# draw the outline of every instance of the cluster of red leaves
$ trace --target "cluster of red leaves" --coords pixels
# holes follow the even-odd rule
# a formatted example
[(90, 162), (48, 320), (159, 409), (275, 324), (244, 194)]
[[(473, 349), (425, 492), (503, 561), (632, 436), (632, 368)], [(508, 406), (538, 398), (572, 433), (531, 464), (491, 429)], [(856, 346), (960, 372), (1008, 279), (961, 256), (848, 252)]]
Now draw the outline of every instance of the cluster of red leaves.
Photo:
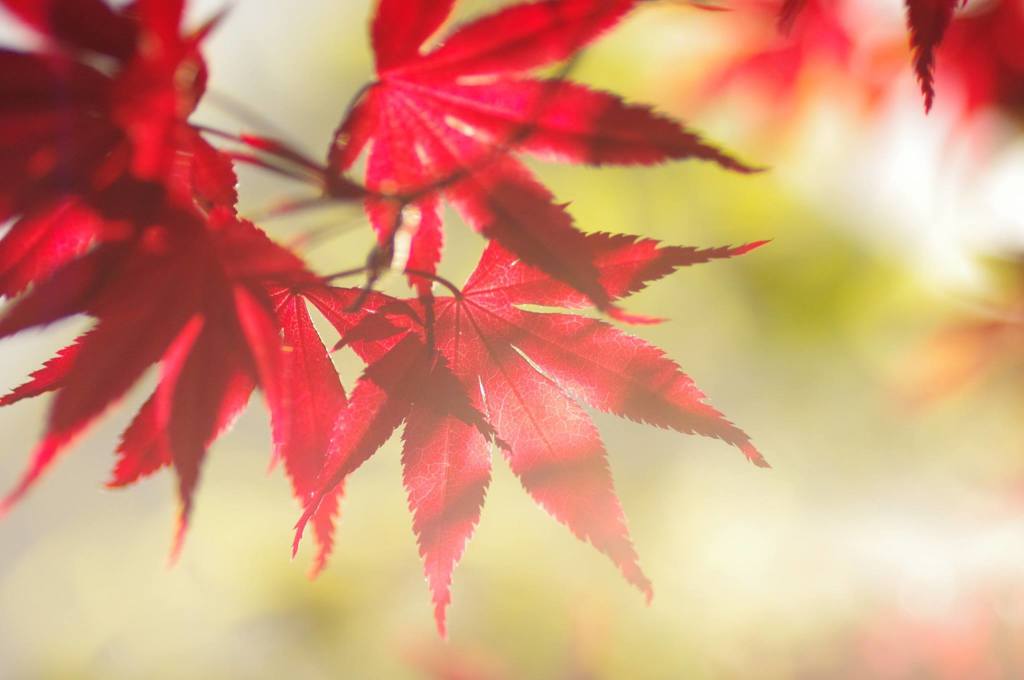
[[(288, 290), (319, 283), (299, 259), (235, 214), (235, 175), (229, 158), (209, 145), (187, 121), (203, 91), (206, 68), (197, 49), (208, 27), (187, 36), (178, 31), (184, 2), (141, 0), (118, 12), (98, 0), (64, 0), (45, 3), (6, 1), (6, 5), (47, 40), (39, 52), (5, 51), (0, 116), (4, 147), (3, 176), (24, 178), (4, 185), (4, 204), (17, 219), (0, 243), (0, 293), (15, 298), (0, 320), (2, 337), (78, 314), (93, 316), (96, 325), (5, 398), (3, 403), (55, 391), (46, 433), (22, 479), (2, 504), (9, 509), (77, 435), (125, 393), (151, 364), (161, 363), (161, 382), (123, 435), (110, 486), (124, 486), (170, 463), (178, 474), (182, 508), (178, 544), (185, 527), (206, 448), (245, 406), (254, 387), (261, 386), (273, 411), (279, 447), (299, 496), (309, 492), (323, 450), (295, 420), (306, 412), (288, 408), (283, 390), (294, 360), (282, 352), (281, 334), (303, 332), (302, 319), (289, 305)], [(337, 410), (344, 397), (332, 368), (333, 389), (324, 382), (313, 405)], [(329, 547), (330, 531), (320, 531), (324, 550)]]
[[(206, 67), (199, 48), (215, 21), (194, 32), (181, 32), (183, 0), (137, 0), (117, 9), (99, 0), (0, 0), (42, 39), (37, 51), (0, 50), (0, 219), (13, 223), (0, 242), (0, 293), (11, 300), (0, 318), (0, 338), (80, 314), (94, 318), (94, 326), (0, 401), (2, 405), (53, 392), (46, 431), (27, 470), (0, 508), (8, 510), (81, 432), (128, 391), (149, 367), (159, 364), (159, 383), (122, 436), (110, 486), (124, 486), (167, 466), (177, 475), (181, 506), (175, 553), (181, 545), (206, 451), (260, 388), (273, 423), (274, 460), (281, 460), (304, 510), (295, 541), (311, 520), (320, 547), (314, 570), (320, 570), (332, 546), (334, 521), (345, 480), (403, 424), (403, 479), (441, 630), (452, 572), (477, 521), (490, 475), (490, 448), (498, 447), (533, 498), (575, 534), (609, 556), (629, 581), (650, 596), (650, 585), (637, 563), (598, 434), (583, 405), (663, 428), (722, 439), (760, 466), (766, 464), (744, 433), (706, 403), (704, 395), (663, 352), (591, 315), (525, 311), (522, 304), (576, 310), (591, 308), (631, 321), (617, 303), (679, 267), (738, 255), (760, 244), (705, 250), (667, 246), (632, 236), (584, 233), (511, 152), (520, 151), (576, 163), (647, 164), (694, 157), (744, 172), (747, 168), (651, 110), (559, 78), (531, 78), (533, 68), (569, 59), (632, 9), (632, 0), (548, 0), (515, 5), (462, 27), (428, 52), (422, 46), (444, 23), (455, 0), (382, 0), (371, 28), (378, 75), (342, 123), (323, 167), (269, 139), (237, 135), (254, 153), (232, 155), (208, 144), (190, 118), (205, 89)], [(363, 197), (380, 244), (366, 266), (369, 282), (364, 289), (336, 288), (237, 214), (233, 160), (275, 166), (260, 155), (303, 166), (333, 198)], [(491, 242), (465, 287), (458, 289), (436, 274), (442, 239), (439, 201), (443, 198)], [(306, 304), (311, 303), (368, 366), (348, 398)], [(412, 299), (395, 299), (370, 288), (385, 267), (404, 269), (417, 293)], [(366, 190), (343, 176), (366, 151)], [(449, 287), (450, 297), (434, 297), (435, 283)]]
[[(1019, 41), (1024, 27), (1024, 2), (1013, 0), (903, 0), (914, 73), (922, 91), (926, 111), (931, 109), (936, 93), (937, 68), (956, 88), (966, 90), (968, 110), (987, 105), (1019, 108), (1023, 99), (1021, 84), (1024, 74), (1024, 52)], [(839, 72), (868, 71), (856, 74), (871, 97), (881, 81), (895, 74), (883, 48), (862, 46), (857, 26), (847, 20), (852, 4), (843, 0), (735, 0), (734, 8), (776, 18), (777, 33), (765, 32), (738, 48), (732, 60), (706, 80), (705, 94), (739, 82), (748, 86), (755, 81), (769, 87), (775, 98), (791, 92), (802, 72), (826, 64)]]

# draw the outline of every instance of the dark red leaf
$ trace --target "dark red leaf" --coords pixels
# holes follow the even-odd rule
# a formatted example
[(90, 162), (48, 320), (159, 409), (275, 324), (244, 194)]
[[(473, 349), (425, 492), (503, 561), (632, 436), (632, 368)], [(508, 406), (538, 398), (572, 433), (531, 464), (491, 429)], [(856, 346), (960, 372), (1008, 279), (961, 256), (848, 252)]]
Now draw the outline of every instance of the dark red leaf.
[(906, 0), (907, 20), (914, 57), (914, 69), (925, 99), (925, 109), (930, 111), (934, 98), (934, 74), (935, 50), (941, 41), (952, 19), (954, 11), (963, 0)]
[(130, 18), (115, 11), (102, 0), (2, 0), (2, 4), (27, 24), (42, 34), (76, 49), (92, 50), (120, 59), (128, 58), (135, 48), (138, 28)]

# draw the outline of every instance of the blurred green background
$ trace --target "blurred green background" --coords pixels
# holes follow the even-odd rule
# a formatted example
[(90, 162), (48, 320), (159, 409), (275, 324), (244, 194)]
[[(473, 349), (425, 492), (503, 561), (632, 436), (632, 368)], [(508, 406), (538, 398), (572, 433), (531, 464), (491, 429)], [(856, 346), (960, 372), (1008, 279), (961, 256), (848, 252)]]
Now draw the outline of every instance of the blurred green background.
[[(633, 170), (533, 165), (586, 229), (644, 234), (672, 243), (706, 246), (770, 238), (771, 245), (738, 259), (684, 270), (637, 296), (629, 309), (670, 318), (666, 324), (632, 330), (667, 350), (729, 416), (749, 432), (774, 469), (755, 469), (724, 444), (597, 416), (641, 563), (656, 587), (650, 607), (602, 557), (538, 509), (499, 461), (479, 528), (455, 574), (448, 643), (438, 640), (402, 487), (396, 440), (358, 470), (348, 486), (334, 557), (318, 580), (308, 581), (309, 544), (292, 563), (288, 550), (298, 509), (280, 470), (267, 475), (270, 441), (263, 403), (256, 398), (232, 432), (215, 445), (206, 465), (190, 534), (179, 565), (166, 567), (176, 505), (172, 475), (164, 473), (124, 492), (103, 489), (118, 433), (147, 390), (144, 384), (60, 462), (28, 499), (0, 523), (0, 678), (1024, 678), (1024, 436), (1020, 371), (1001, 370), (971, 389), (924, 402), (909, 398), (927, 338), (994, 292), (976, 258), (1012, 243), (1021, 225), (1006, 207), (1007, 183), (1024, 178), (1024, 149), (1012, 125), (986, 122), (998, 142), (975, 154), (973, 137), (949, 141), (959, 123), (941, 107), (926, 120), (907, 70), (897, 92), (870, 116), (847, 103), (847, 93), (824, 82), (783, 119), (769, 117), (773, 103), (732, 95), (698, 107), (687, 94), (711, 60), (730, 48), (727, 16), (670, 4), (643, 8), (584, 55), (572, 77), (658, 106), (770, 172), (740, 177), (699, 162)], [(239, 0), (210, 43), (211, 89), (217, 94), (196, 119), (228, 130), (248, 127), (223, 109), (225, 96), (247, 103), (319, 157), (353, 93), (371, 77), (366, 2)], [(302, 251), (325, 272), (361, 263), (371, 239), (361, 210), (354, 207), (323, 210), (263, 225), (285, 242), (314, 229), (321, 235)], [(14, 481), (42, 428), (45, 402), (0, 411), (0, 480)], [(0, 385), (14, 385), (80, 328), (68, 325), (6, 341), (0, 354)], [(252, 215), (303, 190), (253, 171), (242, 171), (243, 211)], [(481, 242), (448, 214), (449, 244), (441, 270), (457, 281), (472, 270)], [(460, 2), (459, 16), (470, 17), (498, 3)], [(359, 370), (351, 356), (338, 356), (347, 387)], [(191, 7), (197, 20), (220, 5), (202, 1)]]

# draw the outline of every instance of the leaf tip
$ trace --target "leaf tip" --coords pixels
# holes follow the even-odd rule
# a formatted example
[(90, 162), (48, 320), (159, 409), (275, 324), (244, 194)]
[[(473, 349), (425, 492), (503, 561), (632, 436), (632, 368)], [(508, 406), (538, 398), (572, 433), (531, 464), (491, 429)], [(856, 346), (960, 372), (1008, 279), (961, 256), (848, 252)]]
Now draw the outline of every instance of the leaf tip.
[(183, 507), (177, 519), (175, 533), (172, 543), (167, 562), (167, 568), (173, 568), (178, 564), (183, 547), (188, 525), (189, 511), (189, 507)]
[(734, 255), (742, 255), (758, 249), (771, 243), (773, 239), (764, 239), (747, 243), (736, 247), (733, 251)]
[[(316, 580), (322, 572), (325, 566), (325, 562), (319, 559), (316, 559), (307, 572), (307, 578), (311, 581)], [(294, 551), (293, 553), (293, 560), (294, 558)]]
[(22, 498), (28, 486), (23, 482), (21, 482), (5, 496), (0, 501), (0, 518), (5, 517)]
[(0, 502), (0, 519), (5, 518), (12, 508), (15, 503), (8, 497), (4, 497)]
[(275, 471), (281, 459), (280, 451), (278, 451), (278, 447), (274, 446), (271, 456), (267, 466), (266, 473), (269, 476)]
[(750, 462), (751, 462), (756, 466), (762, 468), (771, 468), (771, 466), (763, 456), (752, 443), (748, 441), (738, 446)]
[(743, 164), (731, 169), (732, 169), (743, 174), (753, 175), (766, 173), (772, 170), (771, 166), (756, 166)]
[(641, 315), (629, 313), (616, 306), (609, 306), (605, 311), (610, 317), (620, 322), (635, 325), (655, 325), (665, 322), (664, 318), (646, 315)]
[[(329, 545), (322, 544), (311, 566), (306, 575), (311, 581), (316, 579), (323, 571), (326, 567), (329, 555), (330, 549)], [(295, 555), (294, 548), (297, 546), (293, 546), (293, 559)]]
[(218, 28), (225, 18), (234, 8), (234, 4), (226, 4), (199, 27), (193, 34), (191, 39), (193, 43), (197, 44), (205, 40), (212, 32)]
[(448, 631), (447, 626), (446, 611), (448, 603), (445, 599), (440, 601), (436, 602), (434, 612), (435, 623), (438, 634), (442, 640), (447, 641), (448, 639)]
[(32, 462), (16, 485), (0, 502), (0, 518), (4, 517), (23, 497), (45, 471), (59, 452), (70, 440), (69, 436), (50, 435), (37, 448), (32, 457)]
[(292, 559), (296, 558), (303, 535), (306, 526), (316, 509), (316, 504), (312, 503), (306, 507), (302, 515), (294, 527), (295, 531), (292, 546)]
[(629, 562), (620, 562), (618, 565), (620, 572), (630, 584), (637, 588), (643, 596), (647, 607), (651, 605), (653, 598), (653, 584), (640, 567), (634, 554)]

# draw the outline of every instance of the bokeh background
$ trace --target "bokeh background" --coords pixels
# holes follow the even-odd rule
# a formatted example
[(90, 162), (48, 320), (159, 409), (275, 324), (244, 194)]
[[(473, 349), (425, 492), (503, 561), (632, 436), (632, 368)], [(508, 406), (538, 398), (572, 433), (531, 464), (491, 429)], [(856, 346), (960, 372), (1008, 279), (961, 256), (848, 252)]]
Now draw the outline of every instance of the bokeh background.
[[(108, 415), (0, 525), (0, 678), (763, 678), (1020, 678), (1024, 676), (1024, 407), (1015, 262), (1024, 243), (1024, 148), (1019, 103), (999, 95), (978, 99), (940, 58), (937, 107), (926, 117), (912, 76), (898, 1), (839, 2), (850, 45), (808, 28), (780, 38), (763, 3), (751, 0), (730, 12), (707, 12), (679, 3), (649, 3), (585, 53), (571, 77), (659, 107), (769, 172), (741, 177), (698, 162), (632, 170), (534, 165), (585, 228), (644, 234), (672, 243), (706, 246), (770, 238), (772, 244), (746, 256), (682, 271), (638, 296), (630, 309), (671, 319), (635, 332), (665, 348), (727, 414), (751, 434), (774, 468), (757, 470), (724, 444), (597, 416), (642, 564), (656, 587), (649, 607), (608, 562), (537, 508), (499, 461), (476, 537), (456, 572), (447, 643), (438, 640), (402, 489), (396, 440), (361, 468), (349, 484), (333, 560), (317, 581), (307, 580), (308, 546), (291, 562), (288, 551), (298, 508), (280, 471), (267, 474), (270, 441), (264, 405), (256, 398), (233, 431), (215, 445), (204, 472), (192, 529), (179, 564), (166, 566), (176, 506), (172, 475), (165, 473), (124, 491), (103, 489), (117, 436), (132, 411), (129, 404)], [(280, 130), (313, 155), (321, 155), (350, 98), (373, 73), (365, 27), (373, 4), (360, 0), (238, 0), (209, 44), (212, 97), (195, 119), (226, 129)], [(293, 243), (326, 272), (361, 263), (372, 239), (358, 207), (333, 207), (262, 223), (278, 239)], [(0, 480), (14, 481), (43, 425), (45, 402), (0, 411)], [(13, 386), (82, 327), (70, 324), (3, 342), (0, 384)], [(305, 189), (253, 171), (242, 171), (243, 212), (254, 217)], [(472, 269), (482, 242), (448, 214), (450, 242), (441, 271), (458, 281)], [(744, 69), (747, 56), (795, 45), (800, 58)], [(471, 0), (459, 4), (459, 18), (470, 17), (502, 3)], [(350, 386), (359, 366), (341, 353), (337, 365)], [(190, 7), (197, 22), (223, 5), (205, 0)], [(7, 42), (26, 39), (0, 14), (0, 34)], [(976, 0), (969, 12), (1004, 11), (995, 3)], [(137, 403), (148, 390), (142, 384), (127, 401)]]

